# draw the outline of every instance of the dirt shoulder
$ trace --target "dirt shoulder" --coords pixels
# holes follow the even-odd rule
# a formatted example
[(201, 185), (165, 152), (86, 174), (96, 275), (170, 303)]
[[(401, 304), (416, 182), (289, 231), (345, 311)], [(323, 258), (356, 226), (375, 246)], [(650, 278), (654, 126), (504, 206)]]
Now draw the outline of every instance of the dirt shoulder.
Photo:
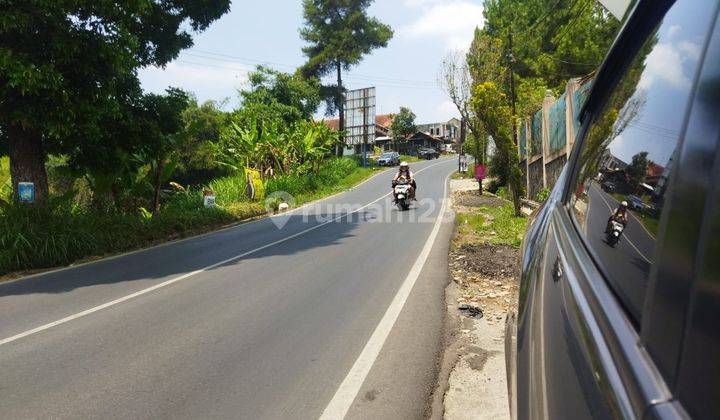
[(452, 367), (447, 378), (440, 378), (440, 386), (444, 392), (444, 419), (498, 419), (509, 418), (505, 365), (504, 344), (505, 317), (517, 304), (519, 246), (526, 219), (514, 217), (506, 201), (488, 194), (480, 196), (477, 190), (477, 183), (473, 180), (456, 179), (451, 182), (452, 205), (456, 213), (456, 225), (448, 260), (453, 281), (446, 291), (446, 300), (448, 311), (448, 338), (445, 359)]

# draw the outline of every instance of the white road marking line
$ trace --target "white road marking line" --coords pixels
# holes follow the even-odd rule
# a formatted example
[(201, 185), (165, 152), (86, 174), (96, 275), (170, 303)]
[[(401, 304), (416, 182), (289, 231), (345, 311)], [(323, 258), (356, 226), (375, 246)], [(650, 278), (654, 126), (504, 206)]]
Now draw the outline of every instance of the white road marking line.
[[(390, 192), (369, 203), (357, 209), (345, 214), (341, 215), (317, 225), (283, 238), (246, 252), (216, 263), (147, 288), (111, 301), (63, 318), (37, 327), (9, 337), (0, 340), (0, 346), (10, 343), (29, 336), (89, 315), (110, 307), (176, 283), (201, 273), (215, 268), (287, 241), (361, 211), (380, 201), (390, 195)], [(421, 169), (417, 173), (421, 172), (432, 167), (447, 162), (440, 162)]]
[[(1, 282), (1, 284), (9, 284), (23, 281), (35, 278), (54, 274), (68, 270), (95, 264), (156, 249), (174, 245), (193, 240), (216, 234), (232, 229), (241, 228), (248, 225), (281, 216), (286, 216), (302, 209), (336, 197), (354, 190), (377, 177), (390, 171), (390, 167), (375, 174), (356, 185), (338, 193), (307, 203), (301, 206), (280, 214), (266, 216), (255, 219), (236, 222), (212, 231), (147, 247), (121, 253), (109, 256), (96, 260), (74, 264), (64, 267), (52, 269), (14, 279)], [(426, 167), (418, 171), (417, 173), (434, 166), (451, 161), (445, 158), (443, 161)]]
[[(646, 257), (634, 244), (629, 238), (627, 235), (624, 235), (626, 240), (636, 251), (643, 259), (650, 264), (654, 263)], [(603, 194), (599, 193), (598, 194), (606, 205), (612, 214), (613, 209), (603, 195)]]
[(450, 174), (445, 180), (443, 203), (432, 230), (422, 250), (387, 310), (352, 367), (331, 400), (322, 413), (320, 420), (336, 420), (344, 418), (360, 390), (406, 302), (416, 282), (436, 240), (446, 209), (446, 200), (448, 181)]

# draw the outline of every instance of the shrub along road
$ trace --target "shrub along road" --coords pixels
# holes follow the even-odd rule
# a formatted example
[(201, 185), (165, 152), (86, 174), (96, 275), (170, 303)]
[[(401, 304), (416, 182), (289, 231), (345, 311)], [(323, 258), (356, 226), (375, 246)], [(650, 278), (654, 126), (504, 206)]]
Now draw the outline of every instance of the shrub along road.
[(0, 399), (4, 417), (235, 418), (317, 418), (321, 415), (375, 418), (418, 418), (426, 412), (435, 382), (442, 338), (444, 306), (443, 292), (448, 280), (446, 260), (452, 223), (440, 201), (446, 193), (446, 179), (456, 165), (454, 158), (412, 165), (418, 180), (421, 202), (409, 212), (399, 213), (387, 197), (392, 172), (382, 173), (348, 192), (319, 202), (318, 218), (304, 219), (300, 212), (262, 220), (172, 244), (64, 270), (0, 284), (0, 363), (4, 371)]

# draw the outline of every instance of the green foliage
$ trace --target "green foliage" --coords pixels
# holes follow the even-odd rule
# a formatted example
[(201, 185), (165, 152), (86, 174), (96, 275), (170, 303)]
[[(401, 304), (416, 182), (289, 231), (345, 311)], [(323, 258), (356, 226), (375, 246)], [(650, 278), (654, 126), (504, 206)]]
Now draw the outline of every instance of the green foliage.
[(271, 120), (251, 118), (242, 126), (233, 121), (223, 134), (219, 152), (219, 161), (237, 171), (245, 167), (257, 170), (265, 176), (270, 177), (276, 174), (281, 175), (293, 171), (298, 173), (317, 172), (324, 159), (332, 150), (337, 141), (337, 133), (322, 123), (302, 120), (288, 127), (280, 120)]
[(226, 167), (218, 163), (215, 154), (222, 131), (227, 124), (229, 118), (227, 114), (220, 109), (224, 104), (213, 101), (207, 101), (200, 105), (192, 98), (183, 114), (185, 137), (177, 151), (178, 163), (172, 179), (180, 184), (197, 186), (207, 184), (211, 179), (228, 175), (228, 171)]
[[(24, 206), (0, 205), (0, 275), (19, 270), (45, 268), (66, 265), (85, 258), (121, 252), (195, 234), (239, 220), (243, 220), (265, 214), (264, 202), (247, 202), (245, 195), (245, 180), (242, 176), (221, 178), (210, 184), (217, 195), (220, 206), (213, 209), (204, 209), (201, 189), (178, 191), (168, 197), (161, 212), (154, 214), (142, 206), (132, 212), (104, 211), (78, 205), (68, 198), (55, 198), (46, 208), (32, 208)], [(302, 175), (290, 174), (267, 181), (268, 191), (284, 191), (299, 195), (300, 200), (313, 198), (352, 186), (373, 173), (371, 169), (360, 168), (351, 158), (327, 159), (319, 173)]]
[[(321, 78), (337, 70), (339, 80), (342, 68), (349, 71), (349, 68), (360, 63), (363, 57), (378, 48), (386, 47), (393, 34), (392, 28), (367, 15), (367, 10), (373, 0), (303, 0), (304, 25), (300, 30), (301, 37), (307, 44), (302, 50), (308, 59), (301, 71), (304, 76)], [(321, 90), (328, 106), (328, 113), (332, 113), (342, 105), (342, 94), (344, 89), (338, 79), (338, 84), (326, 86)]]
[(523, 216), (515, 216), (512, 204), (506, 204), (506, 205), (494, 207), (481, 207), (478, 212), (473, 214), (461, 213), (457, 215), (457, 223), (461, 225), (468, 225), (477, 233), (481, 235), (489, 242), (493, 244), (500, 244), (509, 245), (519, 249), (526, 229), (527, 222), (527, 218)]
[(496, 166), (499, 165), (507, 169), (508, 182), (516, 214), (520, 215), (522, 188), (521, 178), (522, 174), (517, 162), (517, 148), (514, 143), (512, 131), (512, 121), (514, 117), (507, 100), (506, 96), (496, 84), (488, 81), (477, 84), (472, 96), (472, 106), (476, 116), (496, 144)]
[(620, 23), (602, 7), (599, 2), (588, 0), (564, 0), (552, 1), (530, 0), (487, 0), (484, 5), (485, 23), (484, 32), (500, 41), (503, 50), (508, 51), (508, 33), (513, 30), (513, 56), (515, 60), (513, 67), (519, 78), (541, 78), (545, 84), (556, 91), (562, 91), (568, 78), (586, 75), (596, 69), (602, 61), (620, 27)]
[(9, 158), (5, 157), (0, 157), (0, 202), (4, 201), (7, 202), (11, 201), (12, 191), (10, 175)]
[[(108, 2), (89, 0), (65, 1), (37, 0), (5, 0), (0, 5), (0, 99), (0, 130), (7, 138), (3, 142), (7, 152), (22, 173), (29, 173), (38, 187), (38, 201), (45, 203), (49, 189), (45, 188), (44, 153), (71, 155), (73, 167), (98, 169), (110, 162), (115, 162), (118, 151), (128, 151), (141, 144), (138, 135), (141, 131), (134, 120), (134, 110), (141, 93), (136, 69), (152, 65), (163, 66), (176, 57), (180, 51), (192, 45), (191, 31), (200, 32), (229, 10), (230, 0), (207, 0), (199, 3), (191, 0), (122, 1)], [(31, 146), (35, 153), (21, 153), (17, 151)]]
[(510, 193), (508, 191), (507, 187), (501, 186), (496, 190), (495, 194), (499, 197), (507, 200), (511, 199)]
[(542, 188), (538, 193), (535, 198), (536, 201), (541, 203), (546, 201), (549, 197), (551, 192), (548, 188)]
[(627, 168), (627, 170), (629, 181), (629, 186), (635, 190), (641, 183), (645, 182), (646, 177), (649, 163), (647, 157), (649, 152), (641, 152), (634, 155), (630, 164)]
[(404, 107), (400, 107), (399, 113), (393, 116), (393, 118), (390, 129), (391, 132), (396, 141), (404, 141), (417, 132), (417, 128), (415, 124), (416, 115), (408, 108)]
[(314, 78), (304, 78), (299, 74), (292, 74), (280, 72), (263, 66), (258, 66), (255, 72), (249, 75), (249, 89), (240, 92), (244, 107), (257, 116), (270, 119), (279, 119), (288, 124), (293, 124), (303, 119), (310, 120), (320, 104), (320, 86), (318, 80)]
[(354, 159), (348, 157), (327, 159), (322, 166), (319, 172), (305, 175), (294, 173), (285, 174), (268, 180), (265, 186), (267, 195), (277, 192), (284, 192), (294, 195), (306, 194), (317, 190), (333, 186), (339, 184), (342, 179), (349, 175), (360, 166)]

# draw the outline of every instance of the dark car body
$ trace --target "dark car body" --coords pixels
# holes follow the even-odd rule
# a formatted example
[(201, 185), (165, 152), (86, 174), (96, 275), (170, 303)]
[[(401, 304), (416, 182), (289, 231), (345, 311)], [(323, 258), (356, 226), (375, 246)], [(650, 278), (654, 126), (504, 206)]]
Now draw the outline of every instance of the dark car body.
[(425, 149), (420, 149), (418, 152), (418, 156), (419, 158), (428, 160), (435, 159), (439, 158), (440, 154), (437, 150), (429, 148), (423, 148)]
[(647, 206), (643, 200), (635, 195), (629, 195), (626, 200), (628, 204), (628, 206), (631, 210), (642, 211), (646, 210)]
[(397, 152), (384, 152), (377, 160), (377, 166), (396, 166), (400, 164), (400, 154)]
[[(521, 250), (521, 279), (517, 313), (508, 314), (506, 329), (506, 356), (511, 414), (516, 419), (561, 419), (616, 418), (657, 419), (691, 418), (720, 419), (720, 30), (718, 1), (639, 1), (624, 18), (623, 27), (597, 74), (591, 93), (581, 112), (577, 140), (566, 165), (544, 206), (532, 216)], [(608, 152), (626, 163), (642, 152), (651, 161), (665, 169), (652, 194), (657, 217), (630, 215), (621, 240), (614, 249), (604, 241), (604, 229), (617, 201), (597, 184), (598, 158)]]
[(610, 181), (604, 181), (601, 185), (602, 189), (607, 192), (614, 192), (616, 188), (616, 184), (614, 182)]

